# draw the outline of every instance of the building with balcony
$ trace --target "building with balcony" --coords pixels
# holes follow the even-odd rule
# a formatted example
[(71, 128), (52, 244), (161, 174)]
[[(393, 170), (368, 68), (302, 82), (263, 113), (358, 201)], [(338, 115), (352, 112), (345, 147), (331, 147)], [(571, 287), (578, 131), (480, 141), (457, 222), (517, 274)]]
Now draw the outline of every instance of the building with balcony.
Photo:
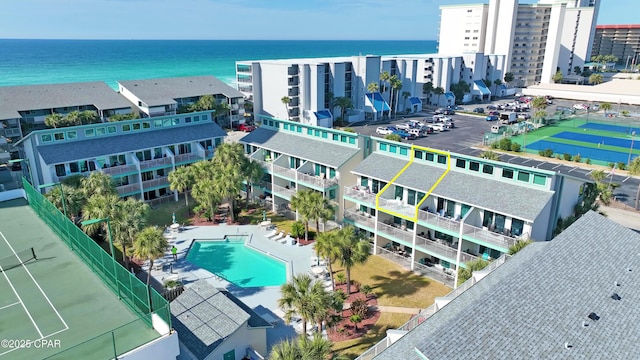
[(582, 68), (584, 64), (590, 60), (591, 50), (599, 4), (599, 0), (541, 0), (535, 4), (520, 3), (516, 0), (490, 0), (488, 4), (454, 5), (441, 6), (439, 45), (439, 54), (458, 54), (468, 52), (478, 52), (508, 56), (505, 71), (513, 73), (515, 78), (514, 85), (523, 86), (552, 82), (552, 78), (558, 67), (564, 75), (571, 75), (576, 67)]
[(242, 94), (232, 87), (212, 76), (193, 76), (189, 77), (162, 78), (156, 79), (118, 81), (119, 92), (136, 106), (143, 117), (150, 117), (179, 114), (183, 108), (197, 102), (202, 96), (211, 95), (217, 103), (223, 103), (228, 105), (230, 110), (227, 122), (227, 114), (215, 115), (215, 120), (222, 126), (235, 126), (244, 120), (244, 98)]
[(262, 123), (260, 127), (238, 141), (245, 147), (247, 157), (261, 164), (266, 173), (263, 181), (253, 187), (250, 195), (266, 200), (273, 210), (293, 218), (298, 218), (290, 209), (290, 198), (301, 190), (312, 190), (320, 192), (335, 206), (337, 220), (342, 218), (342, 209), (339, 205), (342, 197), (342, 189), (348, 184), (355, 182), (355, 178), (350, 171), (363, 160), (365, 149), (370, 139), (353, 133), (268, 117), (258, 116)]
[[(104, 82), (85, 82), (77, 83), (13, 86), (0, 87), (0, 137), (6, 138), (8, 145), (17, 143), (21, 138), (32, 130), (45, 128), (44, 122), (46, 117), (52, 114), (58, 114), (65, 115), (74, 111), (91, 111), (96, 113), (103, 122), (111, 116), (118, 114), (127, 114), (132, 112), (132, 105), (124, 98), (119, 95)], [(13, 153), (16, 150), (10, 149)]]
[[(531, 244), (502, 264), (498, 260), (483, 270), (474, 272), (473, 277), (458, 289), (444, 297), (436, 298), (435, 303), (397, 330), (388, 330), (386, 338), (357, 358), (361, 360), (430, 359), (551, 359), (598, 358), (606, 354), (610, 357), (624, 359), (637, 357), (637, 337), (633, 335), (640, 317), (635, 300), (640, 294), (637, 267), (640, 250), (640, 235), (594, 212), (589, 212), (551, 241)], [(622, 329), (629, 329), (628, 333), (613, 337)]]
[(603, 55), (613, 55), (617, 57), (619, 65), (631, 66), (631, 68), (640, 63), (640, 24), (635, 24), (631, 25), (597, 25), (593, 41), (592, 56)]
[[(59, 182), (67, 176), (98, 171), (111, 175), (121, 196), (149, 200), (170, 195), (168, 174), (177, 167), (213, 157), (215, 147), (221, 144), (226, 133), (212, 120), (210, 112), (198, 112), (175, 115), (44, 130), (33, 131), (16, 144), (20, 149), (21, 157), (28, 160), (28, 171), (32, 172), (35, 185)], [(177, 199), (177, 192), (172, 195)]]
[(549, 240), (559, 216), (565, 217), (573, 213), (573, 207), (580, 198), (583, 182), (547, 171), (439, 151), (375, 138), (372, 143), (374, 152), (352, 170), (356, 182), (344, 185), (343, 196), (344, 222), (352, 224), (371, 239), (376, 253), (389, 257), (412, 269), (436, 278), (444, 278), (443, 282), (453, 285), (455, 271), (466, 262), (476, 259), (495, 259), (508, 252), (518, 239)]

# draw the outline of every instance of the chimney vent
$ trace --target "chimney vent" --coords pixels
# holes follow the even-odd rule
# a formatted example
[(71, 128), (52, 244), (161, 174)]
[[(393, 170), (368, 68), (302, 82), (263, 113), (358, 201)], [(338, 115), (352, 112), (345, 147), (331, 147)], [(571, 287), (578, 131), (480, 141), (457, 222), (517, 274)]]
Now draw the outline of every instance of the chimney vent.
[(613, 299), (618, 301), (622, 299), (621, 298), (617, 293), (613, 293), (611, 297)]
[(596, 321), (600, 319), (600, 317), (595, 313), (593, 312), (588, 315), (589, 320), (590, 319)]
[(570, 350), (573, 346), (569, 343), (567, 342), (566, 341), (564, 345), (565, 349)]

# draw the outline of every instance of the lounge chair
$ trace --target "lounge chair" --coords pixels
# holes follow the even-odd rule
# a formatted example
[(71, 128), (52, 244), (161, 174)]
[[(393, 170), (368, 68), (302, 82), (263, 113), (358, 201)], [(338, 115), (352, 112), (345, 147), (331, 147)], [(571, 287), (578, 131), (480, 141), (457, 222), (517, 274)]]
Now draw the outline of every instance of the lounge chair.
[(285, 237), (284, 231), (280, 231), (277, 235), (271, 238), (271, 240), (278, 241)]
[(278, 233), (277, 227), (276, 229), (275, 227), (272, 231), (266, 234), (265, 233), (265, 237), (269, 239), (276, 236)]
[(289, 234), (282, 238), (277, 240), (280, 243), (285, 244), (294, 239), (289, 235), (291, 234)]

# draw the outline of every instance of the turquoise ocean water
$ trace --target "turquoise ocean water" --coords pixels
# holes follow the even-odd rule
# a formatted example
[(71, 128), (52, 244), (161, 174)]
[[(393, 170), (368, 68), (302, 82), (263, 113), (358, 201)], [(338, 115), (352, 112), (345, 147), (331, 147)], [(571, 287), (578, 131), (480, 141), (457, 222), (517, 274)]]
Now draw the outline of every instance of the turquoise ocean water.
[(200, 40), (20, 40), (0, 39), (0, 86), (95, 81), (105, 81), (115, 89), (117, 80), (122, 80), (201, 75), (213, 75), (229, 84), (233, 84), (235, 77), (235, 61), (316, 57), (346, 56), (371, 54), (380, 55), (431, 53), (437, 52), (437, 41), (272, 41), (254, 40), (234, 41)]

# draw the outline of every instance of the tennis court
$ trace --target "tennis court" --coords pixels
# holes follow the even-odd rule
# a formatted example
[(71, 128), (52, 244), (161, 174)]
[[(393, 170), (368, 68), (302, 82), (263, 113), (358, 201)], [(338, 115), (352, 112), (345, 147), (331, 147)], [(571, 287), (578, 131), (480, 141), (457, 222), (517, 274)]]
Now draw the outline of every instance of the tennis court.
[[(2, 342), (0, 349), (0, 359), (112, 359), (115, 346), (120, 354), (159, 337), (158, 333), (125, 306), (71, 250), (45, 224), (32, 210), (24, 199), (0, 202), (0, 268), (0, 338)], [(31, 247), (38, 259), (31, 259)]]
[(618, 138), (606, 136), (589, 134), (564, 131), (553, 135), (553, 138), (557, 138), (591, 143), (596, 144), (619, 147), (628, 150), (633, 144), (633, 149), (640, 149), (640, 141), (633, 141), (629, 139)]
[(624, 126), (615, 125), (600, 123), (589, 122), (584, 124), (578, 127), (587, 129), (608, 131), (626, 134), (630, 134), (635, 131), (640, 136), (640, 128), (636, 127)]
[(629, 154), (621, 152), (602, 149), (574, 145), (558, 142), (544, 140), (540, 140), (527, 145), (527, 149), (543, 150), (548, 149), (552, 149), (555, 154), (564, 154), (566, 153), (574, 156), (579, 154), (582, 159), (586, 159), (597, 160), (609, 163), (613, 162), (614, 163), (622, 162), (626, 164)]

